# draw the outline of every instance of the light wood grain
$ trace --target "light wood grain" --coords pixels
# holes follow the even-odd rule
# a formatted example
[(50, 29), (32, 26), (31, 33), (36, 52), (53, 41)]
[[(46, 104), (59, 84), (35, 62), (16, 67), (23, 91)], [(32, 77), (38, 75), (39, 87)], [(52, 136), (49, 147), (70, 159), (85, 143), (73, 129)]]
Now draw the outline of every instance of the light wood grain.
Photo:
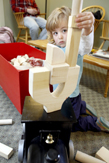
[(104, 147), (102, 147), (96, 152), (95, 157), (106, 162), (107, 163), (109, 163), (109, 150), (107, 149), (103, 146)]
[(94, 57), (95, 56), (85, 55), (83, 60), (85, 60), (83, 61), (93, 65), (106, 69), (107, 69), (106, 81), (105, 86), (104, 97), (107, 97), (107, 95), (109, 87), (109, 61)]
[[(67, 54), (63, 54), (65, 53), (58, 47), (54, 45), (48, 44), (47, 45), (46, 58), (44, 67), (35, 68), (29, 70), (29, 92), (33, 99), (37, 102), (42, 104), (47, 113), (53, 112), (61, 109), (62, 104), (67, 97), (75, 90), (77, 84), (80, 67), (76, 65), (78, 52), (79, 44), (80, 40), (81, 30), (72, 27), (68, 28), (67, 44), (66, 46)], [(72, 6), (74, 11), (72, 14), (72, 17), (80, 12), (82, 7), (82, 0), (73, 0)], [(51, 93), (50, 94), (49, 88), (49, 84), (51, 80), (51, 83), (57, 83), (59, 84), (55, 91)], [(76, 42), (75, 44), (73, 43)], [(73, 51), (72, 49), (73, 46)]]
[[(68, 33), (67, 37), (66, 50), (65, 54), (66, 56), (66, 63), (68, 63), (71, 67), (72, 65), (72, 67), (76, 65), (77, 61), (78, 52), (79, 48), (80, 39), (81, 35), (81, 29), (75, 28), (74, 22), (74, 18), (77, 14), (81, 12), (82, 8), (82, 2), (84, 1), (80, 0), (74, 0), (72, 4), (72, 11), (69, 21), (72, 21), (68, 23), (73, 25), (71, 25), (69, 25), (74, 27), (68, 27)], [(73, 24), (71, 23), (73, 22)]]
[(9, 159), (12, 155), (14, 153), (13, 148), (10, 147), (4, 144), (0, 143), (0, 156), (5, 157), (3, 158)]
[(91, 156), (87, 154), (80, 151), (77, 151), (76, 155), (75, 160), (79, 161), (83, 163), (104, 163), (106, 162), (102, 161), (101, 160)]
[(44, 40), (31, 40), (27, 42), (29, 43), (27, 44), (32, 45), (36, 47), (41, 49), (42, 50), (46, 50), (48, 42), (48, 39)]

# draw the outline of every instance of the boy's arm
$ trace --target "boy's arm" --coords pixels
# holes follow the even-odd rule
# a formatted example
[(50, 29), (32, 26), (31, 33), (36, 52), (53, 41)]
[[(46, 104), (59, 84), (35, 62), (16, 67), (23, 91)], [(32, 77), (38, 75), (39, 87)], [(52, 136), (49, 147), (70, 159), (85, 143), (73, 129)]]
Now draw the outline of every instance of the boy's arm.
[(83, 55), (90, 53), (91, 49), (92, 50), (94, 39), (94, 25), (95, 19), (92, 13), (90, 12), (83, 12), (85, 13), (81, 13), (77, 15), (76, 19), (76, 23), (78, 27), (78, 28), (82, 29), (82, 33), (80, 41), (79, 51), (78, 54)]
[(90, 53), (92, 49), (94, 41), (94, 27), (93, 25), (91, 33), (88, 34), (90, 35), (84, 35), (84, 30), (83, 28), (82, 33), (80, 41), (79, 49), (78, 54), (83, 55)]

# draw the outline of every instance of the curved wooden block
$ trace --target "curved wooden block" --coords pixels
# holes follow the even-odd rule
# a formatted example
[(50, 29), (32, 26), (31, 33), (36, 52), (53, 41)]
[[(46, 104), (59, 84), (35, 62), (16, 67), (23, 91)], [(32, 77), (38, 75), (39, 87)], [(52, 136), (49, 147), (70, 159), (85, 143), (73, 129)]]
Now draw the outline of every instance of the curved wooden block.
[(44, 108), (48, 113), (51, 112), (58, 110), (60, 110), (63, 102), (75, 89), (77, 84), (78, 77), (79, 71), (79, 66), (75, 66), (77, 67), (70, 67), (68, 71), (67, 78), (66, 82), (62, 83), (60, 83), (56, 90), (52, 93), (50, 93), (49, 88), (49, 82), (50, 72), (46, 67), (42, 67), (31, 69), (30, 68), (29, 75), (29, 92), (33, 99), (38, 102), (45, 106), (44, 107)]

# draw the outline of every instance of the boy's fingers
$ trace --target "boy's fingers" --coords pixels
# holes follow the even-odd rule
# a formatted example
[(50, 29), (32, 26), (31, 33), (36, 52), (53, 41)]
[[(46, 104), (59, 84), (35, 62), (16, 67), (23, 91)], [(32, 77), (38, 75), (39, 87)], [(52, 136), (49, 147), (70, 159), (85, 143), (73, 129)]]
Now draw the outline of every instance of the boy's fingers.
[(78, 14), (78, 16), (77, 16), (75, 21), (76, 21), (78, 28), (89, 28), (93, 25), (95, 20), (93, 14), (90, 12), (87, 12), (83, 13)]
[(79, 25), (78, 27), (79, 29), (86, 28), (84, 29), (89, 28), (93, 26), (89, 24), (87, 25), (83, 24), (85, 25)]
[(92, 25), (92, 20), (87, 20), (77, 23), (77, 26), (84, 25)]
[(79, 22), (80, 22), (88, 20), (91, 20), (94, 25), (94, 17), (92, 13), (90, 12), (83, 12), (85, 13), (80, 13), (76, 16), (76, 20), (74, 21)]

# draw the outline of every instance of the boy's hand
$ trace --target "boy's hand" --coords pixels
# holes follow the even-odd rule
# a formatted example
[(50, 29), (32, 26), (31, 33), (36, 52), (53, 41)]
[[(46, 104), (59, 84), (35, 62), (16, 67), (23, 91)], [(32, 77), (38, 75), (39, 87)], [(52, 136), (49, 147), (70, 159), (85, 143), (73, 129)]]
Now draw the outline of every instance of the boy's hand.
[(92, 13), (90, 12), (83, 12), (85, 13), (80, 13), (76, 16), (76, 20), (75, 20), (78, 27), (78, 28), (82, 29), (83, 27), (84, 30), (83, 35), (87, 35), (91, 33), (93, 29), (93, 24), (94, 26), (95, 19)]

